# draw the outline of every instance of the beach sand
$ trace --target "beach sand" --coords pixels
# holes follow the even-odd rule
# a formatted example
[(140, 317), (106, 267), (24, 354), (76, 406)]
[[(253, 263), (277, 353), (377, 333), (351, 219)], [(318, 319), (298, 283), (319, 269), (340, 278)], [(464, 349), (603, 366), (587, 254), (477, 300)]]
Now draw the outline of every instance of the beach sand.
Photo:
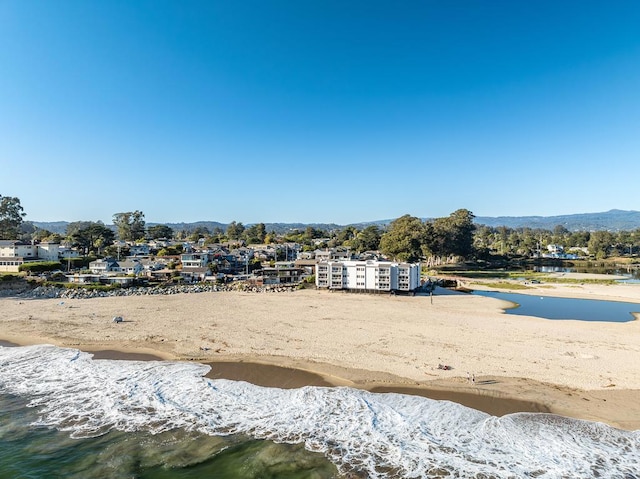
[[(640, 366), (636, 360), (640, 351), (640, 322), (616, 323), (548, 320), (504, 314), (502, 301), (486, 297), (458, 294), (439, 289), (434, 296), (388, 296), (307, 290), (284, 293), (221, 292), (159, 296), (135, 296), (69, 300), (0, 298), (0, 339), (19, 345), (47, 343), (96, 353), (95, 358), (190, 360), (212, 364), (208, 377), (244, 380), (260, 385), (280, 387), (321, 386), (350, 386), (378, 392), (401, 392), (454, 401), (497, 415), (519, 411), (550, 412), (571, 417), (604, 422), (623, 429), (640, 429)], [(640, 284), (576, 285), (542, 284), (525, 291), (534, 294), (621, 300), (640, 303)], [(113, 316), (123, 316), (124, 322), (117, 324), (112, 322)], [(475, 382), (467, 380), (467, 373), (475, 376)]]

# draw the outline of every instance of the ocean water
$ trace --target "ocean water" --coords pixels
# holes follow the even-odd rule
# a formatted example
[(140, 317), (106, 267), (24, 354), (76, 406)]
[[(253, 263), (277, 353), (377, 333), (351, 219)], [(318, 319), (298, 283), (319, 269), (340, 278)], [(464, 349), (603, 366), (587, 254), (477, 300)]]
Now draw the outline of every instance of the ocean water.
[(523, 413), (495, 417), (454, 403), (398, 394), (376, 394), (348, 388), (307, 387), (289, 390), (261, 387), (242, 382), (203, 378), (210, 366), (183, 362), (93, 360), (90, 354), (76, 350), (44, 345), (25, 347), (0, 347), (0, 477), (5, 478), (197, 478), (366, 478), (640, 478), (640, 431), (622, 431), (603, 424), (570, 419), (554, 415)]

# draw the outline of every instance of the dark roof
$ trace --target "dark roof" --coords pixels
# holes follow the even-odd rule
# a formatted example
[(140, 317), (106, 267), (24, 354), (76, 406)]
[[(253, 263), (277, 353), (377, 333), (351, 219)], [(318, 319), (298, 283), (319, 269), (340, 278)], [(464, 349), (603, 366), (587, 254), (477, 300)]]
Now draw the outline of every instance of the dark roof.
[(0, 247), (12, 246), (19, 245), (29, 245), (32, 243), (26, 243), (19, 240), (0, 240)]
[(187, 273), (185, 272), (194, 273), (202, 273), (207, 272), (210, 270), (208, 268), (204, 267), (184, 267), (181, 271)]

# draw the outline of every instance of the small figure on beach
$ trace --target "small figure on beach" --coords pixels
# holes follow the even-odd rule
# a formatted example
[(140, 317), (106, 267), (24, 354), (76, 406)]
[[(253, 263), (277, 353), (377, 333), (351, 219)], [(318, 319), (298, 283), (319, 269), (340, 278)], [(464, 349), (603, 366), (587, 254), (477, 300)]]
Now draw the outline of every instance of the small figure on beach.
[(116, 323), (120, 323), (123, 322), (123, 318), (120, 316), (115, 316), (114, 318), (113, 316), (112, 322)]
[(476, 384), (475, 383), (475, 374), (473, 374), (472, 377), (472, 383)]
[(467, 381), (470, 382), (471, 382), (471, 376), (469, 372), (465, 373), (467, 374)]

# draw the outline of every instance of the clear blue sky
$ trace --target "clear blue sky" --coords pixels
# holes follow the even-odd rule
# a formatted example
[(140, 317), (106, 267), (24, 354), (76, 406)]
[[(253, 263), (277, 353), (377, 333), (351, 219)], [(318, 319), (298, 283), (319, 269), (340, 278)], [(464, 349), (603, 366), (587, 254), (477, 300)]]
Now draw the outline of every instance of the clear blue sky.
[(640, 201), (640, 1), (332, 1), (264, 1), (0, 0), (0, 195), (19, 197), (30, 221), (101, 220), (109, 224), (115, 212), (142, 210), (148, 223), (204, 220), (254, 222), (354, 222), (394, 218), (406, 213), (422, 217), (444, 216), (462, 207), (479, 216), (552, 215), (603, 211), (614, 208), (638, 210)]

